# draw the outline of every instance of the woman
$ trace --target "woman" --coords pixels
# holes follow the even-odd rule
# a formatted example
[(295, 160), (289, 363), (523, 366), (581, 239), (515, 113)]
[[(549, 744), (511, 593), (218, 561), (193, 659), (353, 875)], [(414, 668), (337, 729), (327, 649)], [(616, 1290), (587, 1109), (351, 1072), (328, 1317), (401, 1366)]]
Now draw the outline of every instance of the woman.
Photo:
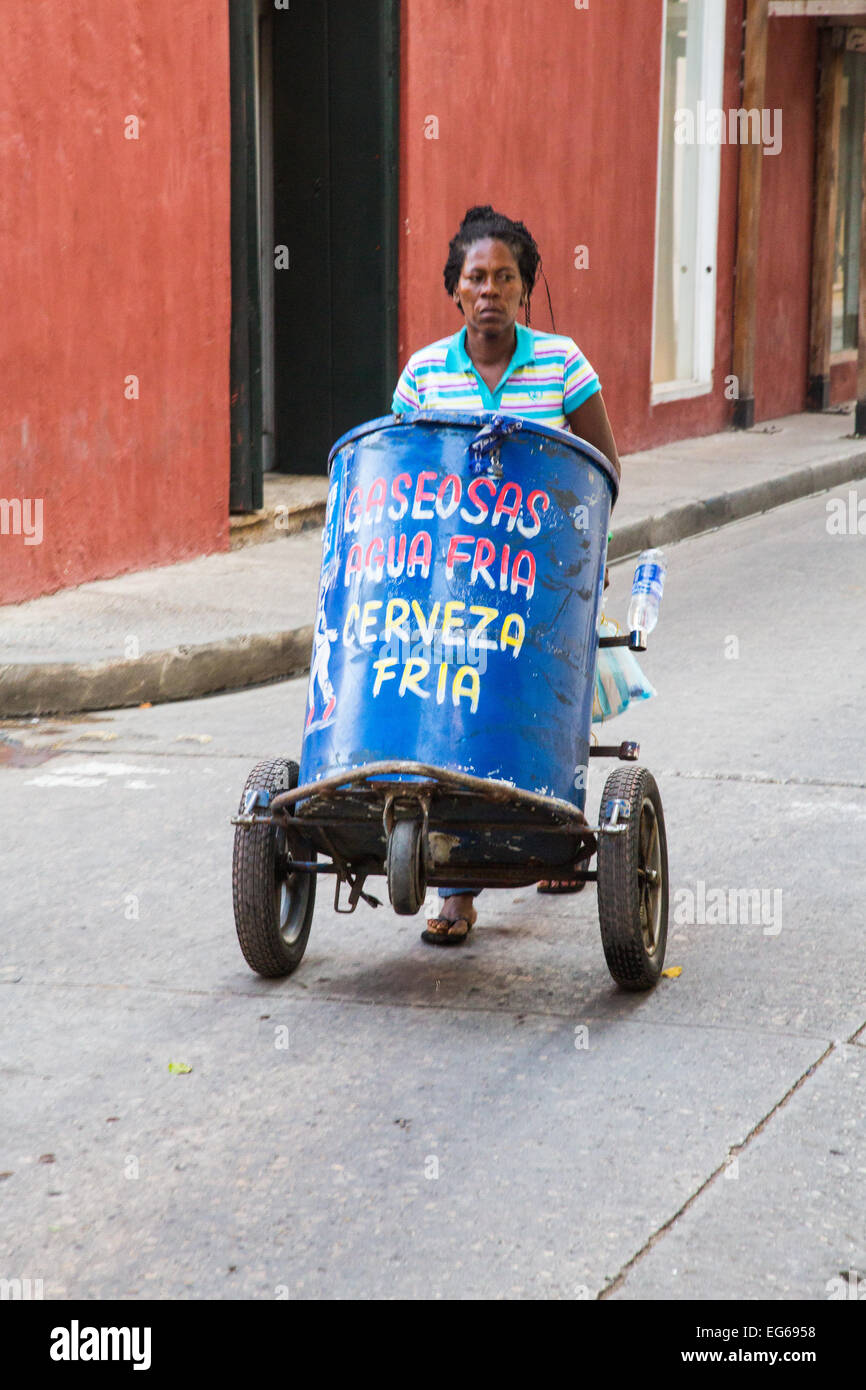
[[(466, 321), (459, 333), (413, 353), (398, 381), (391, 408), (396, 413), (425, 409), (496, 410), (571, 431), (607, 455), (620, 475), (619, 459), (597, 375), (572, 339), (529, 329), (530, 299), (541, 260), (537, 245), (523, 222), (513, 221), (488, 205), (469, 208), (451, 245), (444, 271), (445, 287)], [(472, 901), (477, 894), (456, 889), (440, 889), (441, 903), (438, 916), (429, 920), (421, 939), (436, 945), (459, 945), (466, 939), (477, 915)], [(576, 890), (578, 885), (553, 882), (539, 884), (540, 891)], [(521, 308), (525, 310), (526, 328), (516, 322)]]

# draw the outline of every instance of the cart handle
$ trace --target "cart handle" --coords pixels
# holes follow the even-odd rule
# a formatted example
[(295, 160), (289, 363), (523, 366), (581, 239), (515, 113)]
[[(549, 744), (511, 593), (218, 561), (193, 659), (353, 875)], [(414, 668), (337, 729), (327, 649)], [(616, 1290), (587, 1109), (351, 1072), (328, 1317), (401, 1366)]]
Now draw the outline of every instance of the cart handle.
[(485, 471), (484, 456), (490, 454), (489, 472), (500, 468), (498, 454), (499, 448), (504, 439), (520, 430), (522, 426), (522, 420), (497, 415), (470, 441), (469, 450), (471, 459), (470, 470), (476, 476)]
[[(389, 776), (412, 776), (432, 780), (446, 787), (475, 792), (492, 800), (517, 803), (556, 813), (579, 828), (588, 829), (588, 823), (583, 812), (569, 802), (518, 788), (497, 779), (479, 777), (409, 760), (389, 760), (370, 763), (276, 795), (271, 799), (271, 812), (286, 810), (298, 802), (371, 778), (385, 778)], [(407, 795), (414, 789), (406, 785)]]
[(645, 634), (639, 630), (634, 630), (630, 632), (598, 637), (598, 648), (627, 647), (633, 651), (646, 651), (646, 645)]

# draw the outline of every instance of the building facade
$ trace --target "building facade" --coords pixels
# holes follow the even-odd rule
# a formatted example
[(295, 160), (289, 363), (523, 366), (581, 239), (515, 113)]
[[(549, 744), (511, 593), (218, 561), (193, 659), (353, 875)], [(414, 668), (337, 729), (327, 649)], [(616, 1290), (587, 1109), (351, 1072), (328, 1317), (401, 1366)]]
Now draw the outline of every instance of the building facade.
[(354, 423), (387, 412), (395, 377), (411, 351), (461, 326), (441, 279), (449, 242), (468, 206), (486, 202), (527, 223), (542, 251), (545, 279), (533, 295), (531, 325), (572, 335), (598, 371), (621, 454), (857, 396), (866, 0), (496, 0), (290, 0), (27, 0), (0, 0), (6, 40), (0, 83), (4, 391), (0, 403), (0, 601), (16, 601), (80, 582), (227, 548), (230, 512), (260, 508), (265, 472), (325, 472), (329, 444)]
[[(0, 500), (0, 602), (24, 599), (76, 583), (225, 548), (228, 536), (229, 339), (231, 312), (229, 193), (230, 146), (228, 29), (224, 7), (198, 0), (179, 6), (168, 0), (31, 0), (27, 5), (1, 0), (3, 51), (0, 69), (0, 263), (2, 318), (0, 333)], [(41, 537), (23, 532), (40, 503)]]

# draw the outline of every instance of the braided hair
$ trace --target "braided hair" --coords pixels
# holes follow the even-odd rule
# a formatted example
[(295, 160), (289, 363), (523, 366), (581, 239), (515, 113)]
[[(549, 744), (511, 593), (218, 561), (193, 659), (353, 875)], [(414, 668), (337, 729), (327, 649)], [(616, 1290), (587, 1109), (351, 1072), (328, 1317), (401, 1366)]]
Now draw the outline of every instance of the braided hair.
[(448, 257), (443, 273), (446, 292), (453, 298), (462, 270), (466, 254), (472, 244), (482, 239), (491, 238), (505, 243), (515, 256), (525, 291), (525, 318), (528, 326), (530, 315), (530, 298), (541, 263), (541, 257), (536, 243), (523, 222), (513, 220), (495, 210), (489, 205), (478, 205), (468, 209), (457, 233), (450, 243)]

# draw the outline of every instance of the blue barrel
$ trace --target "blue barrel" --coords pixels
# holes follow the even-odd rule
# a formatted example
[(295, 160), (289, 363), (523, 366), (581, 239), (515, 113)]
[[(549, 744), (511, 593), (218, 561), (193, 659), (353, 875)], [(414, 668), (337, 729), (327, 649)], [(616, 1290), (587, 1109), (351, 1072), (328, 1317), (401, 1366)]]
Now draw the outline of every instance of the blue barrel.
[(602, 592), (610, 511), (617, 494), (616, 471), (599, 452), (566, 431), (492, 413), (424, 412), (375, 419), (342, 436), (331, 452), (322, 564), (300, 774), (302, 785), (382, 759), (409, 759), (497, 780), (584, 806), (597, 649), (597, 620)]

